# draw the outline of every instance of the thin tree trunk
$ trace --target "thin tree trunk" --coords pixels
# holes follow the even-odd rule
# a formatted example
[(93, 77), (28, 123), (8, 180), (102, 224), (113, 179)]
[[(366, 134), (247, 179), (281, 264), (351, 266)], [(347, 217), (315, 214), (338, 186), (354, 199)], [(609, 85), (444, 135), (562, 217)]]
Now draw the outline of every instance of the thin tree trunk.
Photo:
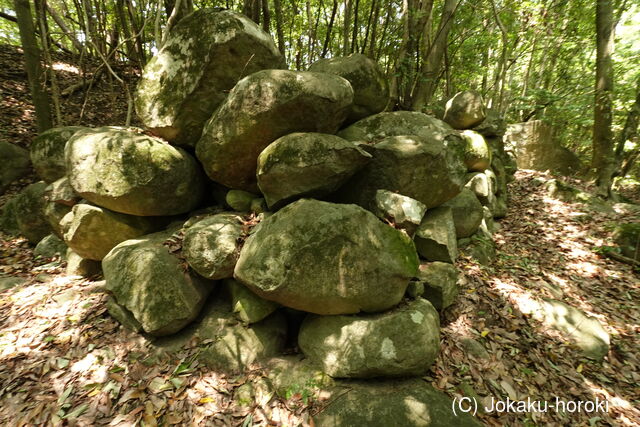
[(351, 13), (352, 5), (351, 0), (344, 0), (345, 10), (344, 14), (343, 31), (343, 45), (342, 52), (343, 56), (347, 56), (350, 53), (349, 48), (349, 34), (351, 18)]
[(592, 165), (596, 172), (596, 182), (598, 194), (604, 197), (609, 197), (613, 172), (614, 170), (612, 124), (612, 106), (613, 76), (612, 57), (614, 45), (613, 10), (611, 0), (596, 0), (596, 73), (595, 92)]
[(355, 8), (353, 14), (353, 28), (351, 42), (351, 53), (358, 51), (358, 35), (359, 25), (358, 21), (359, 9), (359, 4), (360, 4), (359, 0), (355, 0)]
[(324, 58), (328, 52), (329, 47), (331, 39), (332, 33), (333, 28), (338, 5), (338, 0), (333, 0), (333, 6), (329, 23), (327, 28), (327, 32), (325, 38), (321, 54), (321, 57)]
[(261, 1), (263, 18), (262, 27), (265, 32), (270, 33), (271, 17), (268, 0), (263, 0)]
[[(369, 44), (368, 55), (371, 59), (375, 59), (375, 51), (377, 39), (377, 31), (380, 12), (381, 2), (374, 0), (375, 5), (374, 14), (372, 19), (371, 28), (371, 36)], [(364, 52), (364, 46), (363, 48), (363, 54)]]
[(629, 164), (626, 169), (623, 167), (625, 163), (624, 154), (624, 149), (627, 141), (638, 139), (638, 128), (640, 117), (640, 80), (638, 80), (635, 101), (628, 113), (625, 121), (625, 125), (619, 135), (615, 151), (615, 156), (618, 167), (618, 175), (625, 176), (630, 166)]
[(276, 25), (276, 31), (278, 42), (278, 48), (281, 54), (285, 57), (285, 42), (283, 28), (283, 21), (281, 0), (274, 0), (275, 15)]
[(37, 128), (40, 133), (52, 127), (51, 113), (50, 109), (49, 98), (44, 85), (44, 74), (40, 62), (40, 52), (35, 35), (35, 29), (30, 6), (28, 0), (14, 0), (14, 5), (20, 36), (25, 58), (25, 65), (33, 101), (36, 113), (36, 122)]

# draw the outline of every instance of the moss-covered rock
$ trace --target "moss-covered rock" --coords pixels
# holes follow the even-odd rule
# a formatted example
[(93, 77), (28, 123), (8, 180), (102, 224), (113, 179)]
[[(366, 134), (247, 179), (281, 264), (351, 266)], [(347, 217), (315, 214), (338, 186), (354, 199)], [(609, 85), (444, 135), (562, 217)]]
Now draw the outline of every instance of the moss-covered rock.
[(492, 159), (492, 154), (490, 149), (483, 136), (476, 132), (471, 130), (465, 130), (460, 133), (464, 141), (463, 158), (468, 171), (475, 171), (482, 172), (490, 167)]
[(103, 259), (111, 249), (122, 242), (139, 237), (157, 230), (167, 223), (158, 218), (140, 217), (118, 213), (90, 204), (81, 203), (73, 206), (70, 212), (65, 215), (59, 223), (65, 243), (83, 258), (99, 261)]
[(6, 203), (0, 211), (0, 228), (5, 232), (11, 234), (20, 234), (26, 237), (31, 243), (36, 244), (52, 231), (44, 213), (44, 209), (46, 204), (45, 196), (45, 190), (47, 186), (46, 182), (41, 181), (30, 185), (25, 188), (17, 195)]
[(172, 236), (172, 230), (149, 235), (142, 238), (126, 241), (114, 247), (102, 261), (102, 265), (107, 289), (114, 297), (117, 303), (128, 310), (141, 325), (144, 331), (152, 335), (159, 336), (175, 333), (191, 322), (199, 313), (207, 296), (213, 287), (213, 283), (187, 271), (179, 258), (171, 254), (164, 242)]
[(298, 343), (304, 354), (314, 362), (320, 364), (324, 372), (333, 377), (344, 378), (360, 378), (420, 375), (426, 373), (435, 359), (440, 349), (439, 336), (439, 320), (438, 313), (428, 301), (420, 298), (381, 314), (349, 316), (309, 316), (303, 323), (299, 333)]
[(292, 132), (308, 132), (335, 133), (347, 116), (353, 100), (353, 91), (348, 81), (338, 76), (321, 73), (278, 70), (264, 70), (250, 75), (239, 81), (205, 126), (202, 136), (196, 147), (196, 154), (210, 178), (230, 188), (257, 191), (256, 168), (258, 155), (273, 141)]
[(232, 311), (238, 319), (245, 323), (249, 324), (259, 322), (275, 311), (279, 306), (275, 303), (261, 298), (252, 292), (244, 285), (233, 279), (224, 280), (224, 285), (230, 295)]
[(417, 250), (421, 257), (429, 261), (438, 261), (451, 263), (455, 262), (457, 255), (457, 249), (456, 230), (451, 207), (440, 207), (428, 211), (416, 233), (414, 240)]
[(246, 16), (227, 10), (199, 9), (179, 21), (172, 29), (164, 46), (145, 67), (135, 95), (136, 111), (142, 122), (156, 134), (174, 143), (184, 145), (195, 145), (201, 135), (203, 126), (236, 83), (245, 76), (263, 69), (285, 68), (284, 60), (270, 36)]
[(63, 235), (64, 235), (62, 228), (60, 224), (61, 220), (71, 211), (72, 207), (66, 205), (53, 202), (46, 202), (44, 209), (44, 216), (50, 226), (53, 233), (54, 234), (61, 239), (64, 239)]
[(233, 272), (239, 256), (244, 231), (241, 216), (234, 213), (220, 213), (202, 219), (191, 226), (185, 231), (182, 248), (184, 257), (192, 268), (199, 274), (206, 278), (215, 280), (233, 277)]
[(66, 175), (65, 152), (65, 147), (70, 138), (79, 132), (91, 131), (90, 128), (79, 126), (67, 126), (61, 127), (53, 128), (39, 134), (32, 142), (30, 146), (30, 155), (33, 166), (38, 176), (46, 182), (50, 183), (59, 179)]
[(474, 91), (463, 91), (456, 94), (447, 101), (443, 120), (456, 129), (469, 129), (480, 124), (486, 118), (486, 109), (481, 95)]
[(377, 63), (361, 53), (355, 53), (348, 56), (318, 60), (310, 66), (309, 71), (321, 72), (339, 75), (349, 81), (354, 91), (354, 102), (350, 113), (346, 121), (351, 123), (384, 110), (389, 100), (389, 92), (387, 79)]
[(239, 212), (249, 212), (251, 209), (251, 205), (252, 201), (256, 198), (256, 195), (242, 190), (231, 190), (226, 193), (225, 199), (225, 203), (232, 209)]
[(277, 208), (297, 198), (304, 197), (322, 197), (333, 192), (371, 159), (370, 155), (352, 143), (334, 135), (315, 133), (293, 133), (277, 139), (261, 152), (258, 161), (257, 177), (258, 185), (270, 208)]
[(44, 237), (36, 246), (33, 252), (34, 256), (38, 256), (46, 258), (51, 258), (57, 255), (61, 257), (61, 258), (65, 258), (68, 249), (65, 243), (59, 238), (55, 234), (51, 234)]
[(491, 108), (485, 108), (485, 119), (479, 124), (473, 127), (473, 130), (486, 137), (502, 138), (506, 132), (507, 124), (505, 118), (497, 111)]
[(469, 188), (464, 188), (458, 195), (441, 206), (451, 207), (456, 233), (456, 237), (459, 238), (469, 237), (476, 232), (482, 221), (484, 216), (483, 211), (483, 206), (473, 192)]
[(624, 256), (640, 261), (640, 223), (627, 223), (618, 225), (614, 231), (613, 236), (614, 240), (619, 246)]
[(0, 141), (0, 162), (3, 166), (0, 170), (0, 193), (1, 195), (13, 181), (20, 178), (28, 173), (31, 165), (28, 151), (14, 144), (4, 141)]
[(438, 262), (424, 262), (420, 265), (417, 277), (418, 283), (421, 283), (424, 287), (423, 297), (432, 303), (437, 310), (443, 310), (454, 302), (458, 294), (459, 290), (457, 283), (458, 277), (458, 272), (455, 266), (448, 263)]
[(302, 199), (291, 204), (261, 222), (246, 241), (235, 269), (235, 278), (243, 283), (260, 296), (298, 310), (321, 314), (335, 314), (382, 311), (395, 305), (401, 300), (410, 278), (414, 276), (419, 264), (413, 243), (405, 234), (384, 224), (369, 212), (355, 205), (340, 205), (308, 199)]
[(417, 200), (430, 208), (437, 206), (456, 196), (463, 189), (465, 169), (456, 153), (436, 138), (428, 138), (424, 136), (408, 135), (387, 137), (372, 147), (372, 160), (351, 178), (338, 193), (338, 199), (342, 202), (355, 203), (368, 209), (373, 209), (377, 190), (389, 190)]
[(77, 194), (95, 204), (120, 213), (142, 216), (155, 216), (172, 215), (187, 212), (197, 206), (203, 194), (203, 185), (201, 171), (195, 159), (184, 150), (174, 147), (159, 139), (148, 136), (139, 131), (109, 128), (100, 128), (88, 133), (78, 133), (68, 141), (66, 149), (66, 162), (70, 184)]

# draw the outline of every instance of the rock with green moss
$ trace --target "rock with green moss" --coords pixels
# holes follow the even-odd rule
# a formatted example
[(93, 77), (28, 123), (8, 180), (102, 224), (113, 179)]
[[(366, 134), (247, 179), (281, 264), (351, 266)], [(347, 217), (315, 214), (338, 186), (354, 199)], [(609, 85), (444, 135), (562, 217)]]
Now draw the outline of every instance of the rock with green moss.
[(314, 417), (315, 426), (322, 427), (355, 426), (382, 427), (394, 426), (413, 427), (440, 427), (445, 426), (468, 427), (479, 427), (484, 425), (469, 414), (460, 411), (454, 412), (454, 403), (450, 397), (437, 390), (423, 379), (405, 379), (407, 380), (367, 381), (340, 381), (329, 390), (330, 396)]
[(485, 108), (485, 119), (479, 124), (473, 127), (473, 130), (486, 137), (501, 138), (506, 133), (507, 123), (504, 117), (497, 111), (491, 108)]
[(60, 220), (60, 227), (65, 243), (83, 258), (99, 261), (103, 259), (111, 249), (122, 242), (142, 236), (158, 230), (167, 223), (160, 219), (149, 217), (140, 217), (118, 213), (90, 204), (81, 203), (76, 205)]
[(65, 205), (53, 202), (46, 202), (44, 209), (44, 216), (51, 228), (51, 232), (61, 239), (65, 239), (63, 238), (64, 233), (60, 224), (61, 220), (71, 211), (72, 207)]
[(336, 204), (309, 199), (302, 199), (287, 206), (264, 220), (255, 228), (243, 247), (234, 276), (261, 297), (295, 309), (320, 314), (333, 314), (356, 313), (360, 311), (373, 312), (385, 310), (399, 303), (403, 296), (409, 280), (417, 272), (418, 260), (413, 243), (405, 234), (383, 223), (371, 213), (357, 206)]
[(351, 142), (334, 135), (315, 133), (294, 133), (279, 138), (262, 151), (258, 159), (257, 179), (260, 190), (264, 195), (269, 207), (276, 209), (298, 198), (305, 197), (322, 197), (333, 192), (359, 169), (369, 161), (371, 156)]
[(413, 236), (426, 212), (427, 208), (424, 204), (416, 200), (388, 190), (377, 190), (375, 197), (375, 201), (373, 211), (379, 218), (392, 222), (395, 227), (406, 231), (409, 236)]
[(456, 237), (461, 238), (468, 237), (475, 233), (480, 225), (484, 216), (483, 210), (483, 206), (473, 192), (469, 188), (465, 188), (456, 196), (441, 206), (451, 207), (456, 233)]
[(257, 192), (256, 167), (259, 154), (271, 143), (282, 136), (295, 132), (316, 132), (332, 134), (337, 131), (349, 112), (353, 101), (353, 91), (348, 81), (339, 76), (321, 73), (280, 70), (264, 70), (250, 75), (239, 81), (205, 126), (202, 136), (196, 147), (196, 154), (211, 179), (230, 188)]
[(70, 248), (66, 252), (66, 259), (67, 263), (66, 270), (66, 275), (71, 276), (91, 277), (101, 273), (101, 262), (83, 258)]
[(387, 137), (372, 147), (372, 160), (351, 178), (338, 193), (339, 201), (357, 204), (368, 209), (373, 209), (377, 190), (393, 191), (416, 200), (430, 208), (437, 206), (455, 197), (463, 189), (465, 169), (456, 153), (436, 138), (428, 138), (424, 136), (407, 135)]
[(215, 280), (233, 277), (233, 272), (239, 256), (244, 234), (242, 217), (234, 213), (219, 213), (205, 218), (195, 223), (185, 231), (182, 248), (184, 257), (192, 268), (199, 274), (206, 278)]
[(245, 323), (250, 324), (261, 321), (275, 311), (279, 306), (275, 303), (261, 298), (252, 292), (244, 285), (233, 279), (224, 280), (224, 285), (229, 293), (231, 300), (232, 311), (238, 319)]
[(321, 366), (324, 372), (333, 377), (342, 378), (359, 378), (421, 375), (426, 373), (435, 359), (440, 349), (439, 334), (439, 315), (429, 301), (419, 298), (385, 313), (349, 316), (338, 315), (332, 316), (309, 316), (302, 324), (298, 338), (299, 347), (308, 358)]
[(451, 263), (455, 262), (457, 255), (457, 249), (456, 230), (451, 207), (438, 207), (427, 212), (414, 237), (416, 248), (421, 257), (429, 261), (438, 261)]
[(36, 172), (40, 178), (49, 183), (56, 181), (66, 175), (65, 152), (65, 147), (68, 141), (77, 133), (91, 131), (90, 128), (79, 126), (69, 126), (65, 127), (59, 127), (50, 129), (38, 135), (32, 142), (30, 146), (30, 153), (31, 161)]
[(165, 44), (145, 67), (135, 95), (136, 111), (141, 120), (153, 133), (179, 145), (195, 145), (201, 135), (203, 126), (238, 81), (245, 76), (263, 69), (285, 68), (284, 60), (271, 37), (246, 16), (228, 10), (200, 9), (183, 18), (172, 28)]
[(625, 224), (621, 224), (616, 227), (613, 234), (613, 238), (616, 244), (620, 247), (622, 254), (637, 261), (640, 261), (640, 223), (627, 223)]
[(468, 243), (464, 248), (463, 253), (469, 256), (482, 265), (488, 266), (492, 264), (496, 257), (496, 248), (492, 236), (484, 230), (480, 229), (470, 238)]
[(442, 310), (451, 305), (455, 300), (458, 294), (459, 290), (457, 283), (458, 277), (458, 272), (455, 266), (448, 263), (438, 262), (426, 262), (421, 263), (417, 277), (417, 281), (425, 286), (422, 295), (425, 299), (429, 300), (437, 310)]
[(33, 252), (34, 256), (38, 256), (46, 258), (51, 258), (57, 255), (61, 257), (61, 258), (65, 258), (68, 249), (66, 244), (60, 238), (53, 234), (44, 237), (36, 246)]
[(384, 112), (367, 117), (347, 127), (339, 132), (338, 136), (353, 142), (363, 141), (369, 144), (375, 144), (388, 137), (394, 136), (415, 135), (422, 137), (429, 141), (436, 141), (446, 144), (453, 139), (459, 139), (450, 126), (438, 119), (419, 112), (405, 111), (396, 111), (394, 112)]
[(138, 333), (143, 331), (142, 325), (136, 319), (132, 313), (123, 306), (117, 303), (113, 296), (108, 296), (106, 303), (106, 307), (110, 315), (120, 323), (123, 327), (127, 329)]
[(78, 195), (77, 195), (71, 186), (67, 177), (63, 177), (51, 183), (47, 188), (45, 196), (46, 196), (47, 201), (65, 205), (71, 207), (78, 203), (82, 198)]
[(354, 91), (354, 102), (350, 113), (347, 119), (348, 124), (384, 110), (389, 100), (389, 92), (387, 79), (377, 63), (361, 53), (355, 53), (348, 56), (318, 60), (310, 66), (309, 71), (321, 72), (339, 75), (349, 81)]
[(508, 211), (507, 200), (507, 194), (502, 194), (497, 196), (495, 200), (495, 205), (491, 207), (494, 218), (498, 219), (503, 218), (507, 215)]
[(226, 193), (225, 199), (225, 203), (232, 209), (239, 212), (249, 212), (251, 208), (251, 204), (256, 195), (242, 190), (231, 190)]
[(66, 148), (66, 162), (70, 184), (77, 194), (95, 204), (117, 212), (140, 216), (158, 216), (179, 214), (190, 211), (199, 204), (203, 193), (203, 179), (200, 168), (195, 159), (184, 150), (171, 146), (166, 142), (137, 131), (109, 128), (99, 128), (90, 133), (79, 133), (70, 139)]
[(11, 234), (20, 234), (26, 237), (31, 243), (36, 244), (46, 236), (52, 232), (51, 228), (45, 216), (44, 210), (46, 203), (45, 196), (45, 190), (47, 186), (46, 182), (41, 181), (30, 185), (25, 188), (17, 195), (5, 204), (0, 212), (0, 228), (5, 232)]
[(456, 94), (447, 101), (443, 120), (456, 129), (469, 129), (480, 124), (486, 118), (486, 109), (481, 95), (474, 91), (463, 91)]
[(492, 159), (491, 151), (482, 135), (472, 130), (465, 130), (460, 133), (464, 141), (463, 152), (463, 158), (468, 171), (476, 171), (481, 172), (490, 167)]
[(155, 336), (172, 334), (183, 328), (196, 318), (214, 284), (188, 271), (182, 261), (171, 253), (169, 247), (163, 244), (172, 237), (172, 230), (170, 230), (123, 242), (112, 249), (102, 261), (102, 265), (107, 289), (114, 297), (117, 303), (129, 311), (140, 324), (145, 332)]
[(0, 141), (0, 162), (3, 166), (0, 170), (0, 193), (1, 195), (13, 181), (22, 177), (28, 173), (31, 165), (28, 151), (14, 144), (4, 141)]

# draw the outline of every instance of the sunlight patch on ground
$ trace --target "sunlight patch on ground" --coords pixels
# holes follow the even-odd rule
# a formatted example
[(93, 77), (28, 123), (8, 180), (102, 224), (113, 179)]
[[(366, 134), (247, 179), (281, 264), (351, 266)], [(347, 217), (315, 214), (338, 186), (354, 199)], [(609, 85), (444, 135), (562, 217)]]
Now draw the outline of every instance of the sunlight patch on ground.
[(53, 69), (57, 71), (64, 71), (70, 73), (76, 74), (80, 75), (80, 71), (77, 67), (67, 63), (61, 62), (54, 62), (52, 66)]

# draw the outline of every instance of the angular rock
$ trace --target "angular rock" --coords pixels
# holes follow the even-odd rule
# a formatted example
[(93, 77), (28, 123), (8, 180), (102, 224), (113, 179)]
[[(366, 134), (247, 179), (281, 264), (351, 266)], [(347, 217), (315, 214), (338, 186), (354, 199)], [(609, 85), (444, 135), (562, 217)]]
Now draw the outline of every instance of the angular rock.
[(506, 194), (502, 194), (496, 197), (496, 201), (495, 206), (492, 207), (492, 211), (494, 216), (494, 218), (498, 219), (503, 218), (507, 215), (508, 211), (507, 203)]
[(191, 322), (198, 314), (207, 296), (213, 287), (213, 283), (184, 270), (180, 260), (169, 252), (169, 248), (162, 244), (172, 236), (172, 230), (149, 235), (143, 238), (126, 241), (113, 248), (102, 261), (107, 290), (113, 295), (117, 303), (128, 310), (141, 325), (145, 332), (155, 336), (160, 336), (175, 333)]
[(157, 230), (167, 223), (155, 218), (139, 217), (113, 212), (107, 209), (82, 203), (74, 205), (71, 211), (62, 218), (60, 225), (64, 240), (67, 245), (83, 258), (100, 261), (118, 244), (127, 240), (134, 239)]
[(226, 204), (232, 209), (241, 212), (249, 212), (251, 208), (251, 203), (256, 197), (256, 195), (242, 190), (230, 190), (226, 195), (225, 200)]
[(67, 265), (66, 270), (66, 275), (71, 276), (91, 277), (101, 273), (101, 265), (99, 261), (91, 260), (82, 258), (82, 257), (69, 248), (66, 254)]
[(392, 221), (396, 227), (406, 231), (409, 236), (413, 236), (420, 224), (428, 208), (423, 203), (406, 196), (386, 190), (377, 190), (375, 197), (375, 201), (373, 213), (381, 219)]
[(400, 302), (410, 278), (414, 276), (417, 269), (418, 261), (413, 244), (405, 234), (384, 224), (369, 212), (355, 205), (340, 205), (308, 199), (302, 199), (291, 204), (261, 222), (246, 241), (235, 269), (234, 276), (261, 297), (295, 309), (320, 314), (333, 314), (356, 313), (360, 311), (374, 312), (388, 309)]
[(417, 281), (423, 284), (424, 288), (423, 298), (428, 299), (437, 310), (443, 310), (454, 302), (459, 292), (457, 283), (458, 277), (458, 271), (455, 266), (448, 263), (438, 262), (431, 262), (427, 263), (421, 263), (417, 277)]
[(53, 202), (46, 202), (44, 209), (44, 216), (51, 228), (51, 230), (58, 238), (63, 239), (64, 233), (60, 224), (61, 220), (72, 210), (72, 207), (65, 205)]
[(384, 110), (389, 100), (389, 92), (387, 79), (377, 63), (361, 53), (355, 53), (348, 56), (318, 60), (310, 66), (309, 71), (321, 72), (338, 75), (349, 81), (354, 91), (354, 99), (352, 108), (346, 122), (351, 123)]
[(333, 192), (359, 169), (369, 161), (371, 156), (351, 142), (345, 140), (337, 136), (318, 133), (294, 133), (279, 138), (262, 151), (258, 157), (257, 180), (260, 190), (264, 195), (269, 208), (278, 208), (294, 199), (302, 197), (322, 197)]
[(439, 205), (456, 196), (463, 189), (465, 169), (456, 153), (435, 138), (429, 139), (425, 137), (409, 135), (388, 137), (373, 146), (373, 159), (351, 178), (339, 192), (338, 199), (343, 202), (355, 203), (368, 209), (373, 209), (377, 190), (393, 191), (416, 200), (426, 205), (428, 209)]
[(314, 362), (320, 364), (324, 372), (333, 377), (344, 378), (361, 378), (421, 375), (427, 372), (434, 361), (440, 349), (439, 336), (440, 323), (438, 313), (428, 301), (419, 298), (390, 311), (381, 314), (348, 316), (309, 316), (303, 323), (298, 336), (298, 343), (303, 353)]
[(32, 142), (30, 146), (30, 158), (36, 172), (41, 179), (48, 183), (58, 180), (66, 175), (65, 152), (65, 147), (67, 143), (76, 133), (81, 132), (91, 131), (90, 128), (79, 126), (68, 126), (49, 129), (37, 136)]
[(613, 238), (615, 242), (620, 248), (623, 255), (640, 262), (640, 223), (626, 223), (624, 224), (619, 224), (615, 229), (613, 233)]
[(314, 418), (315, 425), (319, 427), (358, 426), (379, 427), (396, 426), (429, 427), (451, 426), (462, 427), (477, 427), (484, 425), (467, 413), (453, 411), (454, 403), (446, 394), (437, 390), (427, 382), (421, 379), (409, 379), (405, 380), (370, 382), (339, 382), (326, 404)]
[(485, 119), (479, 124), (473, 127), (473, 130), (479, 133), (485, 137), (502, 137), (506, 132), (507, 127), (507, 123), (503, 116), (501, 116), (499, 112), (491, 108), (485, 108)]
[(142, 77), (138, 85), (135, 99), (136, 111), (142, 122), (155, 134), (179, 145), (195, 145), (201, 135), (203, 126), (236, 83), (245, 76), (263, 69), (285, 68), (284, 61), (271, 37), (246, 16), (228, 10), (200, 9), (183, 18), (172, 28), (165, 44), (144, 68)]
[(495, 202), (496, 178), (491, 169), (488, 169), (484, 172), (477, 172), (467, 175), (467, 182), (464, 186), (472, 191), (483, 206), (492, 206)]
[(428, 211), (416, 233), (414, 240), (417, 250), (421, 257), (429, 261), (438, 261), (451, 263), (455, 262), (457, 255), (457, 251), (456, 230), (451, 207), (440, 207)]
[(52, 202), (72, 207), (80, 201), (81, 197), (77, 195), (71, 186), (67, 177), (63, 177), (50, 184), (46, 190), (46, 198), (48, 202)]
[(67, 249), (68, 249), (65, 243), (59, 238), (55, 234), (50, 234), (42, 239), (36, 246), (33, 252), (34, 256), (40, 256), (46, 258), (51, 258), (57, 255), (62, 257), (62, 258), (66, 257)]
[(465, 91), (456, 93), (446, 104), (443, 120), (456, 129), (469, 129), (480, 124), (486, 117), (484, 102), (480, 94), (473, 91)]
[(117, 212), (141, 216), (153, 216), (172, 215), (187, 212), (197, 206), (201, 199), (203, 191), (201, 171), (195, 159), (183, 150), (172, 146), (162, 140), (148, 136), (140, 132), (108, 128), (100, 128), (90, 133), (79, 133), (68, 142), (66, 149), (66, 162), (70, 184), (79, 195), (95, 204)]
[(262, 320), (274, 312), (279, 306), (275, 303), (261, 298), (252, 292), (245, 286), (237, 281), (232, 279), (224, 280), (224, 284), (230, 294), (232, 311), (238, 319), (245, 323), (250, 324), (258, 322)]
[(338, 136), (353, 142), (363, 141), (369, 144), (374, 144), (388, 137), (395, 136), (416, 135), (424, 138), (431, 142), (432, 140), (446, 144), (451, 139), (456, 139), (457, 137), (450, 126), (440, 120), (422, 113), (409, 111), (383, 112), (366, 118), (365, 118), (338, 132)]
[(257, 191), (256, 168), (258, 155), (271, 143), (282, 136), (295, 132), (306, 132), (335, 133), (343, 122), (350, 110), (353, 99), (353, 91), (348, 81), (338, 76), (321, 73), (280, 70), (265, 70), (254, 73), (239, 81), (205, 126), (202, 136), (196, 147), (196, 153), (206, 172), (211, 179), (228, 187), (250, 191)]
[(484, 216), (483, 210), (483, 206), (473, 192), (469, 188), (465, 188), (456, 196), (441, 206), (451, 207), (456, 233), (456, 237), (461, 238), (468, 237), (475, 233), (480, 225)]
[(490, 167), (492, 159), (491, 150), (482, 136), (478, 133), (470, 130), (467, 130), (460, 133), (465, 142), (463, 150), (463, 158), (468, 171), (476, 171), (481, 172)]
[(507, 194), (507, 173), (505, 168), (504, 163), (500, 157), (494, 155), (492, 158), (492, 163), (491, 168), (494, 173), (496, 177), (495, 195)]
[(109, 296), (106, 303), (106, 307), (110, 315), (118, 321), (125, 328), (135, 332), (139, 333), (143, 331), (142, 325), (136, 320), (132, 313), (122, 306), (117, 303), (114, 297)]
[(22, 177), (28, 173), (30, 168), (30, 160), (28, 151), (16, 145), (4, 141), (0, 141), (0, 162), (3, 166), (0, 172), (0, 195), (4, 192), (13, 181)]
[(232, 213), (221, 213), (204, 218), (191, 226), (184, 233), (182, 252), (190, 266), (199, 274), (206, 278), (215, 280), (233, 277), (233, 272), (238, 259), (244, 233), (242, 219), (240, 215)]

